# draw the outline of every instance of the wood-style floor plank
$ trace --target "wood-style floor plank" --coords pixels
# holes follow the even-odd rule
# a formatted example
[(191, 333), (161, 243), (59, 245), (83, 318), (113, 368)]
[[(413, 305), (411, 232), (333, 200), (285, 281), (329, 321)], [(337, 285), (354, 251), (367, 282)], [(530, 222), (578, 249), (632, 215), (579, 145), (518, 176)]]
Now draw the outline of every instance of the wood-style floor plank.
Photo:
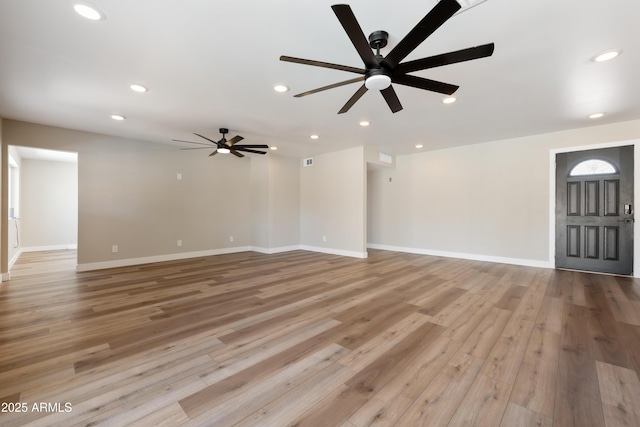
[(635, 371), (621, 367), (597, 361), (596, 365), (601, 397), (604, 411), (605, 422), (608, 427), (629, 426), (636, 426), (640, 425), (640, 382)]
[[(0, 426), (98, 425), (193, 426), (422, 426), (621, 426), (640, 425), (640, 283), (637, 279), (373, 250), (366, 260), (300, 251), (269, 255), (245, 252), (88, 272), (75, 272), (75, 251), (23, 253), (11, 272), (11, 280), (0, 284), (0, 404), (26, 405), (28, 412), (0, 411)], [(72, 411), (34, 410), (33, 404), (71, 404)]]

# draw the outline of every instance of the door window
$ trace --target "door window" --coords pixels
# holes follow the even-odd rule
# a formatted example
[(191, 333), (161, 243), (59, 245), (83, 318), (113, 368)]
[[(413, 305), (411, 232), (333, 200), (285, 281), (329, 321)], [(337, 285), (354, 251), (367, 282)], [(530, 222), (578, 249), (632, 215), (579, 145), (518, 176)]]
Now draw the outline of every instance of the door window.
[(614, 165), (606, 161), (598, 159), (589, 159), (579, 163), (574, 167), (572, 169), (569, 175), (572, 176), (596, 175), (603, 174), (614, 174), (618, 172)]

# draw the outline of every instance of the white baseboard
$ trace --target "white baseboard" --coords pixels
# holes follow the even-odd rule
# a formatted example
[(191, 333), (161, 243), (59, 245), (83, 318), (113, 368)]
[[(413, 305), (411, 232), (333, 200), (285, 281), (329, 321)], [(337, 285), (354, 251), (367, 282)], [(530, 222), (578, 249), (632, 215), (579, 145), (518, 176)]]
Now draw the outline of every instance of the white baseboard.
[(250, 251), (253, 251), (266, 254), (272, 254), (298, 250), (304, 250), (358, 258), (367, 258), (367, 252), (359, 252), (339, 250), (327, 248), (299, 245), (283, 247), (271, 248), (256, 247), (250, 246), (226, 248), (192, 252), (178, 253), (146, 257), (99, 262), (78, 264), (75, 269), (79, 272), (124, 267), (160, 262), (169, 261), (208, 256)]
[(44, 246), (22, 247), (21, 250), (23, 252), (38, 252), (42, 251), (65, 250), (73, 250), (77, 249), (77, 244), (64, 244), (60, 245), (50, 245)]
[(300, 249), (315, 252), (325, 253), (330, 254), (350, 257), (361, 258), (367, 258), (368, 256), (367, 252), (348, 251), (336, 249), (321, 247), (310, 246), (304, 245), (300, 245)]
[(532, 267), (547, 268), (553, 268), (548, 261), (535, 260), (515, 258), (502, 257), (474, 254), (433, 250), (417, 248), (400, 247), (387, 245), (373, 244), (369, 243), (367, 247), (372, 249), (376, 249), (392, 251), (418, 254), (472, 260), (496, 263), (500, 263)]
[(253, 251), (265, 254), (273, 254), (292, 251), (296, 250), (300, 250), (302, 248), (298, 245), (293, 245), (295, 246), (290, 246), (271, 248), (256, 247), (254, 246), (250, 249)]
[(9, 260), (8, 265), (8, 269), (11, 270), (11, 269), (20, 256), (24, 251), (22, 248), (19, 248), (15, 255)]
[(170, 254), (146, 257), (99, 262), (78, 264), (75, 268), (78, 272), (124, 267), (160, 262), (170, 261), (207, 256), (250, 251), (253, 249), (249, 246), (243, 247), (234, 247), (200, 251)]

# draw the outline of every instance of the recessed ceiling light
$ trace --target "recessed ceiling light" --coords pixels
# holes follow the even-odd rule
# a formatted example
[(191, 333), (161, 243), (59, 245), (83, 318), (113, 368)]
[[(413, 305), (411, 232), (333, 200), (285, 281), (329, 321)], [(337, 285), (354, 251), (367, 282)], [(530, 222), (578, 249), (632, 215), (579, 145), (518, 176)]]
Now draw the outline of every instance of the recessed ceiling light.
[(447, 97), (443, 99), (442, 102), (446, 104), (450, 104), (456, 102), (456, 98), (454, 97)]
[(110, 117), (114, 120), (118, 121), (122, 121), (126, 119), (126, 117), (122, 115), (119, 115), (115, 114)]
[(130, 87), (132, 90), (140, 93), (144, 93), (148, 91), (148, 90), (146, 87), (139, 84), (131, 84)]
[(607, 50), (599, 53), (593, 57), (592, 56), (592, 61), (597, 62), (602, 62), (610, 60), (615, 58), (621, 54), (623, 50), (619, 49), (610, 49), (612, 50)]
[(418, 149), (423, 148), (423, 144), (418, 144), (414, 146)]
[(96, 21), (98, 20), (102, 20), (106, 18), (104, 14), (98, 9), (94, 6), (89, 5), (84, 3), (79, 3), (74, 5), (74, 9), (78, 14), (87, 19)]
[(315, 140), (319, 139), (319, 136), (315, 134), (313, 135), (311, 135), (310, 138)]
[(279, 148), (275, 146), (271, 146), (270, 149), (275, 151), (276, 150)]
[(358, 124), (360, 124), (360, 126), (365, 127), (370, 125), (370, 122), (366, 121), (362, 121)]
[(602, 117), (606, 114), (601, 112), (599, 113), (595, 113), (588, 116), (590, 120), (591, 119), (597, 119)]
[(275, 85), (274, 84), (273, 88), (276, 92), (283, 93), (287, 92), (291, 89), (285, 85), (279, 84)]

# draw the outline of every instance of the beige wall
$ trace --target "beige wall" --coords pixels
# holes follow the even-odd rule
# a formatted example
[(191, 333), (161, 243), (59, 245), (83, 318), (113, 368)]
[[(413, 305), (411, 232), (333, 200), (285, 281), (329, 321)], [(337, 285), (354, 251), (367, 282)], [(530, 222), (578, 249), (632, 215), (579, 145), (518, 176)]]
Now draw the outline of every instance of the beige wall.
[[(313, 166), (300, 168), (300, 237), (301, 245), (316, 250), (361, 257), (366, 256), (365, 232), (365, 188), (366, 172), (363, 146), (313, 157)], [(327, 241), (322, 241), (325, 235)]]
[[(4, 120), (3, 144), (19, 145), (78, 152), (78, 264), (83, 265), (188, 253), (217, 250), (225, 251), (250, 247), (252, 236), (251, 197), (249, 161), (240, 161), (234, 157), (208, 157), (198, 150), (180, 151), (176, 147), (8, 120)], [(112, 253), (111, 246), (118, 245), (118, 253)], [(182, 247), (176, 246), (179, 239), (184, 243)], [(177, 179), (177, 173), (182, 173), (182, 180)]]
[(270, 234), (268, 248), (285, 248), (300, 245), (300, 159), (281, 156), (268, 156), (269, 167), (268, 171), (269, 189), (268, 203), (269, 209), (269, 220), (268, 229)]
[(640, 138), (640, 120), (617, 124), (586, 128), (396, 157), (396, 169), (370, 168), (368, 178), (368, 243), (374, 247), (381, 246), (449, 253), (465, 256), (512, 259), (543, 265), (549, 261), (550, 199), (550, 150), (554, 149), (632, 140)]
[[(550, 150), (628, 140), (640, 139), (640, 121), (593, 127), (395, 157), (396, 168), (371, 168), (367, 176), (365, 148), (360, 147), (315, 156), (313, 167), (301, 167), (300, 160), (274, 156), (239, 160), (233, 157), (207, 157), (197, 150), (180, 151), (170, 146), (6, 120), (2, 132), (4, 143), (79, 152), (78, 177), (78, 230), (79, 264), (87, 264), (212, 250), (300, 248), (353, 256), (366, 256), (366, 243), (389, 248), (427, 251), (497, 260), (513, 260), (542, 265), (549, 260), (550, 206)], [(111, 245), (119, 245), (119, 253), (111, 253)], [(178, 238), (184, 242), (180, 249), (176, 244)]]
[[(22, 248), (58, 248), (77, 244), (78, 186), (76, 163), (37, 160), (31, 159), (22, 159), (20, 170), (20, 221), (19, 225), (21, 230), (20, 241)], [(9, 241), (10, 250), (18, 239)]]

